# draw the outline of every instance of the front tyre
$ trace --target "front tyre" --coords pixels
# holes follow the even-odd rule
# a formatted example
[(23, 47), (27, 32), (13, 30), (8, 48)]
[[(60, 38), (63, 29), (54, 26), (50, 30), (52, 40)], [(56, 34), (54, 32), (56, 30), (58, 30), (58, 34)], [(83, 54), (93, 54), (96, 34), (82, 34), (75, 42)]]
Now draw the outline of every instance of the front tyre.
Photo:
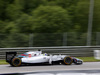
[(19, 58), (13, 58), (11, 64), (12, 66), (17, 67), (21, 65), (21, 59)]
[(67, 65), (71, 65), (73, 61), (74, 60), (70, 57), (65, 57), (64, 60), (64, 64)]

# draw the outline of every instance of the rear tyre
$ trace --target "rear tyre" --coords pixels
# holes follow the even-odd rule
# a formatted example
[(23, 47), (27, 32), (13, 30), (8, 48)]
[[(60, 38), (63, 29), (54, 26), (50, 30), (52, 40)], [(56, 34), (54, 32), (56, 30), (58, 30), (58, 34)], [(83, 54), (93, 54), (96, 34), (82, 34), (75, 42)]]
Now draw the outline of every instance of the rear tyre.
[(13, 58), (11, 64), (12, 66), (17, 67), (21, 65), (21, 59), (19, 58)]
[(71, 65), (73, 61), (74, 60), (70, 57), (65, 57), (64, 60), (63, 60), (65, 65)]

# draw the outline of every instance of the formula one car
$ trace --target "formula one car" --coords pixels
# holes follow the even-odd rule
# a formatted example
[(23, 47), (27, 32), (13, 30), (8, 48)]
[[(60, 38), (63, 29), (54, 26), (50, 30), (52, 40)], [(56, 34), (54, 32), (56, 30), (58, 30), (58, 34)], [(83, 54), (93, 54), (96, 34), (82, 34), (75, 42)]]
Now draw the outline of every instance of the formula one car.
[(42, 53), (42, 51), (40, 50), (38, 51), (31, 51), (24, 53), (20, 55), (17, 55), (17, 52), (6, 52), (6, 62), (7, 62), (12, 66), (17, 67), (22, 65), (23, 64), (32, 64), (41, 63), (56, 64), (60, 64), (71, 65), (73, 63), (79, 65), (83, 63), (84, 62), (80, 59), (73, 57), (71, 57), (67, 55), (49, 55), (46, 53)]

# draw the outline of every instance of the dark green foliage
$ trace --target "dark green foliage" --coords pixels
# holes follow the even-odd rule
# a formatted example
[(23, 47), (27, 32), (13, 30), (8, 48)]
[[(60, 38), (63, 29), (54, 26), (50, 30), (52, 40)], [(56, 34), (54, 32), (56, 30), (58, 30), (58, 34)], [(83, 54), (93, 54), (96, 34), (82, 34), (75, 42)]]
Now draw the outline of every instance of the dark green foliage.
[[(22, 33), (35, 33), (33, 32), (42, 33), (52, 33), (69, 32), (76, 32), (74, 31), (81, 32), (87, 32), (88, 13), (89, 9), (89, 0), (83, 0), (85, 1), (79, 0), (38, 0), (40, 1), (36, 0), (0, 0), (0, 20), (6, 23), (8, 23), (7, 24), (5, 28), (7, 29), (2, 32), (7, 33), (11, 33), (15, 32)], [(25, 16), (26, 15), (28, 16)], [(11, 26), (8, 26), (9, 25)]]
[(75, 30), (77, 25), (79, 27), (78, 32), (80, 31), (81, 32), (87, 32), (88, 27), (88, 23), (89, 9), (89, 1), (87, 0), (88, 1), (84, 0), (84, 2), (82, 2), (82, 1), (78, 3), (79, 4), (75, 7), (74, 16), (72, 19), (73, 19), (73, 22), (75, 26), (76, 27), (74, 28)]
[(21, 17), (17, 20), (15, 22), (16, 28), (18, 31), (18, 33), (32, 33), (33, 32), (33, 28), (34, 22), (33, 17), (26, 14), (25, 14), (21, 15)]
[(70, 16), (69, 16), (67, 11), (64, 9), (58, 6), (41, 6), (32, 12), (32, 16), (34, 17), (34, 27), (33, 28), (34, 32), (41, 33), (45, 33), (43, 32), (49, 33), (64, 32), (70, 31), (69, 30), (71, 27), (71, 23)]
[(62, 46), (62, 44), (63, 34), (59, 33), (48, 33), (50, 34), (46, 33), (42, 34), (43, 33), (40, 33), (32, 35), (34, 36), (33, 41), (33, 43), (34, 41), (33, 46), (37, 47), (35, 46), (41, 46), (39, 47), (46, 46)]
[[(10, 47), (11, 45), (7, 43), (6, 44), (3, 42), (10, 40), (16, 42), (20, 40), (13, 39), (16, 37), (12, 37), (15, 35), (11, 35), (11, 34), (22, 33), (28, 33), (26, 34), (34, 33), (55, 33), (72, 32), (82, 32), (80, 35), (79, 34), (71, 34), (75, 37), (69, 39), (68, 41), (69, 43), (68, 45), (73, 45), (69, 42), (72, 40), (75, 42), (83, 40), (85, 46), (86, 36), (88, 36), (84, 33), (83, 35), (83, 32), (85, 32), (87, 32), (88, 26), (88, 22), (89, 10), (90, 0), (0, 0), (0, 34), (10, 34), (9, 36), (7, 37), (1, 37), (0, 42), (2, 44), (1, 47)], [(95, 32), (100, 32), (100, 16), (99, 18), (100, 11), (99, 6), (100, 8), (100, 0), (93, 0), (95, 1), (94, 5), (94, 9), (93, 26), (92, 31)], [(58, 40), (54, 42), (58, 44), (56, 45), (60, 45), (59, 42), (60, 43), (63, 42)], [(72, 44), (75, 45), (83, 45), (83, 44), (75, 43)], [(43, 37), (41, 36), (42, 39), (48, 39), (48, 37)], [(17, 45), (12, 44), (12, 46), (20, 46), (16, 44)], [(37, 35), (35, 35), (35, 37), (37, 41), (39, 38), (36, 38)], [(47, 42), (46, 41), (48, 47), (49, 44), (47, 40)], [(77, 36), (81, 37), (82, 36), (84, 38), (79, 38)], [(51, 44), (55, 45), (53, 41), (53, 43)], [(38, 42), (36, 41), (35, 41), (36, 44)], [(26, 44), (23, 46), (27, 46)], [(25, 37), (26, 39), (26, 35), (23, 38)], [(40, 43), (39, 43), (40, 45), (42, 44)], [(20, 39), (23, 40), (25, 39)], [(78, 35), (76, 36), (74, 35)], [(69, 35), (68, 37), (70, 37)], [(27, 36), (28, 38), (28, 35)], [(43, 41), (42, 42), (43, 44)]]
[(28, 47), (29, 46), (29, 42), (28, 44), (29, 40), (29, 35), (25, 34), (4, 34), (6, 35), (2, 34), (4, 35), (0, 35), (0, 47), (23, 47), (21, 46)]

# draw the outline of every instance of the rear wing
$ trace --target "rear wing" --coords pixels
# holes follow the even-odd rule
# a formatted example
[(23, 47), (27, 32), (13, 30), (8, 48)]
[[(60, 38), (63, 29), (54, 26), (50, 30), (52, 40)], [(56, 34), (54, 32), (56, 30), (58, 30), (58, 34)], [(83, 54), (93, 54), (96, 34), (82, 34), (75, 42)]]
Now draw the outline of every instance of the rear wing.
[(6, 62), (10, 62), (14, 57), (15, 55), (16, 57), (17, 52), (6, 52)]

